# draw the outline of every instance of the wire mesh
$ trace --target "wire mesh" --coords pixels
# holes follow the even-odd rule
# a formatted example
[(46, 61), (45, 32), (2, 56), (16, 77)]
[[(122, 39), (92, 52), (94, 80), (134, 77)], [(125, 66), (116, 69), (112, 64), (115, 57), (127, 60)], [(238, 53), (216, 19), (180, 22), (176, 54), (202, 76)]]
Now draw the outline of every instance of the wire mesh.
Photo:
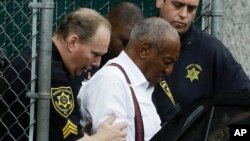
[(26, 0), (2, 0), (0, 4), (0, 42), (0, 48), (3, 49), (2, 60), (3, 63), (1, 67), (0, 86), (0, 124), (0, 140), (5, 141), (24, 140), (28, 140), (29, 118), (30, 114), (29, 111), (29, 99), (25, 98), (25, 93), (28, 91), (30, 83), (29, 79), (25, 77), (21, 75), (28, 72), (29, 75), (30, 69), (29, 64), (30, 60), (29, 60), (23, 56), (21, 56), (22, 52), (30, 50), (31, 32), (31, 13), (27, 6), (30, 1)]
[(212, 4), (211, 6), (212, 1), (210, 0), (202, 0), (202, 11), (200, 15), (201, 15), (202, 19), (202, 29), (206, 32), (210, 34), (211, 34), (211, 16)]
[[(29, 137), (29, 127), (34, 123), (29, 123), (30, 111), (29, 112), (30, 104), (30, 99), (26, 97), (26, 93), (30, 91), (30, 86), (31, 82), (30, 78), (31, 72), (31, 61), (30, 53), (31, 55), (32, 27), (32, 10), (27, 6), (32, 0), (1, 0), (0, 5), (0, 50), (0, 74), (0, 138), (1, 141), (27, 141)], [(86, 7), (95, 9), (104, 15), (106, 15), (111, 7), (112, 7), (123, 0), (111, 0), (107, 1), (101, 0), (55, 0), (54, 19), (53, 26), (54, 30), (67, 14), (81, 7)], [(137, 0), (129, 0), (138, 5), (143, 11), (145, 17), (154, 16), (158, 15), (158, 11), (155, 7), (155, 1)], [(210, 0), (203, 0), (202, 7), (198, 12), (196, 21), (202, 21), (202, 28), (206, 30), (210, 28), (209, 22), (206, 21), (209, 16), (206, 12), (210, 10)], [(34, 25), (39, 28), (40, 21), (38, 19), (38, 25)], [(38, 40), (37, 47), (39, 44), (39, 39)], [(39, 37), (39, 33), (36, 35)]]

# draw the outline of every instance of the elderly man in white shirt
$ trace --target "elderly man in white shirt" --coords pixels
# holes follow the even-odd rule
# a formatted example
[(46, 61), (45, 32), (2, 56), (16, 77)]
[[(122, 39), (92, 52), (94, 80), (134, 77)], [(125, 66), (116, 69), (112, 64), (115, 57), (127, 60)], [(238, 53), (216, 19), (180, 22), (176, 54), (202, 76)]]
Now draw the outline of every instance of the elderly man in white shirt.
[(160, 123), (160, 119), (154, 106), (151, 99), (154, 85), (162, 80), (163, 76), (172, 72), (173, 64), (179, 57), (180, 45), (180, 41), (179, 36), (175, 29), (166, 21), (160, 18), (152, 17), (144, 20), (135, 26), (132, 31), (128, 44), (124, 51), (121, 52), (119, 56), (111, 60), (101, 69), (85, 84), (81, 87), (78, 98), (81, 100), (81, 108), (84, 118), (83, 122), (87, 123), (88, 119), (92, 119), (93, 123), (92, 132), (95, 132), (99, 124), (114, 112), (117, 116), (116, 122), (124, 121), (128, 124), (126, 141), (143, 140), (148, 140), (161, 128)]

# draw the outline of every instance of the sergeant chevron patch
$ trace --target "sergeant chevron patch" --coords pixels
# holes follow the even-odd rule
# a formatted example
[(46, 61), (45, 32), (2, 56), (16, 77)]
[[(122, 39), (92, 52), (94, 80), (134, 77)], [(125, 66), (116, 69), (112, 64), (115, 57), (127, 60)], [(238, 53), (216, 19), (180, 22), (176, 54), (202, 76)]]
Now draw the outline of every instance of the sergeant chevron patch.
[(63, 133), (64, 139), (68, 137), (71, 133), (75, 135), (78, 135), (78, 130), (76, 125), (69, 120), (68, 120), (66, 125), (65, 125), (63, 129)]

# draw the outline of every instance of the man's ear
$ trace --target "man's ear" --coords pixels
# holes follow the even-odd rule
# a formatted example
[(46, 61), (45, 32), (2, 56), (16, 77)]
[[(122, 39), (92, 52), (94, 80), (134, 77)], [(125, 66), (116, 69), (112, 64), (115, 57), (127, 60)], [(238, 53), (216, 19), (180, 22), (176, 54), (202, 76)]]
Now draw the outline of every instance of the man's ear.
[(146, 42), (142, 42), (142, 44), (141, 42), (138, 50), (138, 53), (140, 57), (140, 58), (145, 59), (151, 52), (152, 48), (150, 43)]
[(165, 0), (156, 0), (156, 6), (157, 8), (161, 8), (164, 3)]
[(77, 35), (73, 34), (69, 36), (68, 39), (68, 43), (67, 41), (68, 45), (68, 49), (70, 53), (71, 52), (77, 48), (78, 48), (79, 38)]

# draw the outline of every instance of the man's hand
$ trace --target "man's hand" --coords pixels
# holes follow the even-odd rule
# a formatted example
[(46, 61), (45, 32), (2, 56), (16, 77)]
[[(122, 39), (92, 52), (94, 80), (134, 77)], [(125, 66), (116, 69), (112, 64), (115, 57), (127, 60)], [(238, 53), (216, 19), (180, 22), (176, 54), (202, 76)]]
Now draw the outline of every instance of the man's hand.
[(84, 129), (84, 133), (89, 134), (87, 135), (91, 135), (92, 121), (91, 119), (85, 126)]

